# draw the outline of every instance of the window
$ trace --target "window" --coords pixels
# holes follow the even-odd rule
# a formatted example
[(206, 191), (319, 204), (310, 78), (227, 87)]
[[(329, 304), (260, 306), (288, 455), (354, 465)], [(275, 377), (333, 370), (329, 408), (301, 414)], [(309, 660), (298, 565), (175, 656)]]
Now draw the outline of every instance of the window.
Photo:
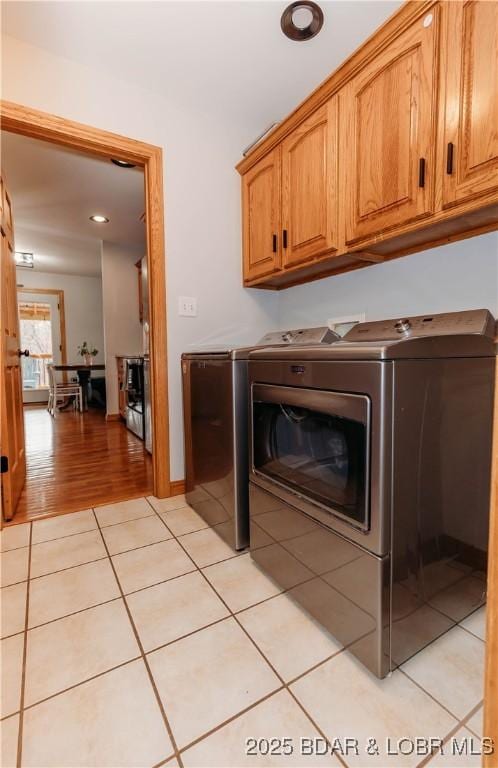
[(53, 362), (53, 350), (52, 329), (51, 308), (49, 303), (20, 301), (19, 306), (21, 348), (29, 350), (31, 356), (22, 358), (22, 371), (23, 389), (28, 390), (48, 388), (49, 384), (47, 366)]

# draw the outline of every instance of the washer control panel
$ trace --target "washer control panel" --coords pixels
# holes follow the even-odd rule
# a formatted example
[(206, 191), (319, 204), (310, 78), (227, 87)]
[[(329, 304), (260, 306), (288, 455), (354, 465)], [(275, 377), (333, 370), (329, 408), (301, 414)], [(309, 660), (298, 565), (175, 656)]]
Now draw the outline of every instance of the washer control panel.
[(344, 341), (351, 342), (384, 341), (406, 338), (439, 336), (446, 335), (474, 334), (494, 337), (495, 331), (495, 322), (489, 311), (485, 309), (399, 318), (389, 320), (366, 322), (355, 325), (344, 337)]
[(326, 326), (309, 328), (281, 331), (273, 331), (266, 334), (259, 340), (258, 346), (273, 346), (285, 344), (303, 344), (312, 345), (324, 343), (328, 344), (336, 341), (340, 338), (336, 333), (332, 331)]

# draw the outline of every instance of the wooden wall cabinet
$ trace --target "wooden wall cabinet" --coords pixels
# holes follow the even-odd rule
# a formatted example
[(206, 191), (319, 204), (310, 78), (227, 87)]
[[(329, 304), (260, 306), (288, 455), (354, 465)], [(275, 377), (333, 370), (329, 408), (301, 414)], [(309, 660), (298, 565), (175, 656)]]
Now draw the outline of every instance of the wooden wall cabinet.
[(246, 282), (295, 266), (329, 253), (337, 248), (337, 164), (338, 160), (337, 101), (334, 97), (287, 136), (280, 146), (266, 156), (243, 177), (244, 277)]
[(272, 274), (279, 269), (281, 261), (281, 243), (280, 239), (281, 221), (281, 153), (279, 147), (267, 155), (248, 172), (243, 178), (242, 194), (243, 198), (243, 226), (244, 278), (250, 280)]
[(358, 75), (349, 81), (340, 94), (342, 123), (341, 154), (345, 159), (346, 244), (351, 244), (381, 232), (407, 223), (432, 212), (434, 196), (435, 100), (436, 92), (435, 64), (438, 25), (436, 7), (432, 12), (419, 19), (362, 69)]
[(447, 21), (443, 46), (446, 55), (442, 68), (444, 109), (443, 118), (444, 128), (443, 181), (443, 207), (452, 206), (469, 199), (498, 191), (498, 2), (482, 1), (478, 2), (451, 2), (446, 5)]
[(282, 260), (284, 268), (305, 262), (337, 248), (337, 178), (338, 156), (337, 115), (337, 98), (334, 97), (288, 136), (282, 143)]
[(277, 289), (357, 268), (485, 232), (498, 229), (498, 0), (408, 1), (342, 65), (238, 164), (243, 190), (244, 248), (244, 285)]

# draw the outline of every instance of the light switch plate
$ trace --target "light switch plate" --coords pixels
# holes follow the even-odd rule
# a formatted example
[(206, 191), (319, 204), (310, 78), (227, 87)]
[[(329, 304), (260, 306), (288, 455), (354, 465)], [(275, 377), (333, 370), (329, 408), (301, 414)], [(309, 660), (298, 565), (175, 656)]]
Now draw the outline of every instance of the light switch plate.
[(195, 297), (190, 297), (180, 296), (178, 300), (178, 312), (180, 316), (193, 317), (197, 316), (197, 301)]

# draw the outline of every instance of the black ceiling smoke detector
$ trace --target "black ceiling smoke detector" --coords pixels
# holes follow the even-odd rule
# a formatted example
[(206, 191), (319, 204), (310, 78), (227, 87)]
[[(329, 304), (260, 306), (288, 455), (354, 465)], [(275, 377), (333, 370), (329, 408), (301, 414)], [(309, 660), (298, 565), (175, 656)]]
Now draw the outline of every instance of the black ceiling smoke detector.
[(281, 18), (281, 28), (283, 32), (289, 39), (297, 41), (302, 41), (310, 39), (317, 35), (323, 26), (323, 13), (318, 4), (309, 0), (298, 0), (289, 5), (284, 11)]

